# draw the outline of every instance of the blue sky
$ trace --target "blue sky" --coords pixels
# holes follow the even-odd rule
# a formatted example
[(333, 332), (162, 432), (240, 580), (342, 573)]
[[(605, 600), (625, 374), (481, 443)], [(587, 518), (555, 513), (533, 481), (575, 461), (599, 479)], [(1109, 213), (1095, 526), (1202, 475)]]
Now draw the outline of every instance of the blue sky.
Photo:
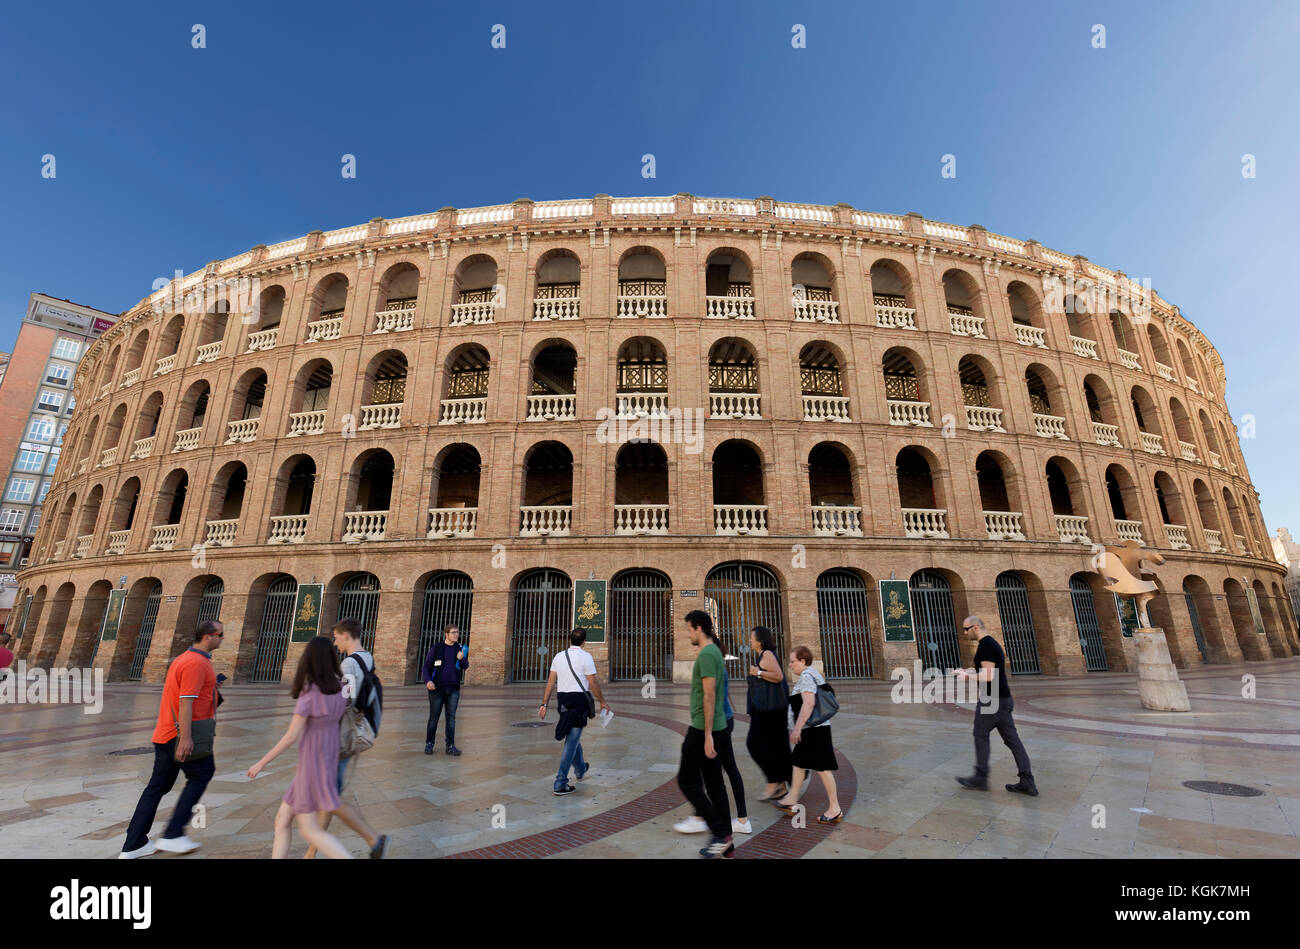
[[(1299, 315), (1292, 291), (1300, 210), (1300, 135), (1295, 95), (1300, 86), (1300, 4), (1288, 3), (833, 3), (806, 2), (359, 4), (322, 2), (6, 5), (0, 24), (0, 345), (11, 347), (32, 289), (117, 312), (146, 296), (154, 279), (306, 232), (452, 206), (616, 194), (762, 195), (979, 224), (1145, 278), (1209, 336), (1225, 359), (1233, 417), (1254, 416), (1255, 436), (1242, 444), (1270, 531), (1288, 525), (1300, 536), (1300, 495), (1290, 489), (1300, 436)], [(939, 161), (946, 152), (957, 157), (957, 178), (942, 179)], [(358, 157), (355, 181), (338, 173), (344, 152)], [(41, 155), (56, 156), (57, 178), (41, 178)], [(640, 158), (655, 154), (657, 178), (642, 179)], [(205, 25), (207, 49), (191, 48), (192, 25)], [(791, 48), (793, 24), (806, 27), (807, 49)], [(506, 26), (506, 49), (491, 48), (492, 25)], [(1242, 178), (1242, 155), (1255, 155), (1257, 178)], [(1092, 47), (1093, 24), (1106, 27), (1106, 48)]]

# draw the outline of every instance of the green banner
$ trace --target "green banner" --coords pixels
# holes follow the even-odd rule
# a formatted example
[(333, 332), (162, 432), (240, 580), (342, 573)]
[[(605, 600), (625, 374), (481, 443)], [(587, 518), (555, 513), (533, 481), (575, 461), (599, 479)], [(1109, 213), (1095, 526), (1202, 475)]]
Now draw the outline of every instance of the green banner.
[(323, 584), (304, 584), (298, 586), (293, 618), (291, 641), (295, 643), (308, 642), (319, 633)]
[(117, 640), (119, 625), (127, 591), (119, 588), (111, 591), (104, 619), (101, 637), (102, 641)]
[(880, 585), (880, 598), (885, 642), (912, 642), (915, 638), (908, 580), (881, 580)]
[(606, 581), (602, 579), (598, 580), (574, 580), (574, 605), (573, 626), (587, 631), (586, 643), (604, 643), (606, 632)]
[(1132, 638), (1134, 630), (1138, 628), (1139, 624), (1136, 607), (1136, 599), (1132, 597), (1125, 597), (1121, 598), (1118, 594), (1114, 594), (1123, 637)]
[(1259, 606), (1256, 591), (1251, 587), (1247, 586), (1245, 589), (1251, 614), (1255, 628), (1255, 632), (1259, 635), (1265, 635), (1266, 632)]

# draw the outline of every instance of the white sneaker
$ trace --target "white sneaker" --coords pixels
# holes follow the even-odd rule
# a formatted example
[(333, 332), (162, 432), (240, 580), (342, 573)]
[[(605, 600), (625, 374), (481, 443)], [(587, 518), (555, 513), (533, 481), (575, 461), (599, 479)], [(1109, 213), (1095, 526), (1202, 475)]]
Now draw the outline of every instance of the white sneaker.
[(748, 834), (752, 834), (752, 826), (748, 818), (742, 820), (733, 818), (732, 823), (733, 833)]
[(183, 835), (176, 838), (158, 838), (153, 842), (156, 849), (166, 852), (181, 854), (190, 853), (199, 848), (200, 844), (187, 836)]
[(680, 833), (685, 834), (701, 833), (708, 830), (708, 825), (703, 819), (696, 815), (695, 814), (683, 821), (677, 823), (673, 825), (674, 830)]
[(155, 853), (157, 849), (153, 843), (147, 841), (145, 845), (135, 850), (129, 851), (123, 851), (119, 853), (118, 859), (134, 859), (151, 855)]

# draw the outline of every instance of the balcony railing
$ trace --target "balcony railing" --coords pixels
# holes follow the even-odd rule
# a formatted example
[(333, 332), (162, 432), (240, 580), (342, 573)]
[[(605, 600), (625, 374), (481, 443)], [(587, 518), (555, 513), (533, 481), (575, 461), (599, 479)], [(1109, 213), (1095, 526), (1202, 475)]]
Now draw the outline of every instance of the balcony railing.
[(1022, 512), (1003, 512), (983, 511), (983, 516), (987, 534), (990, 540), (1025, 540), (1026, 538), (1021, 528)]
[(1222, 470), (1225, 468), (1220, 454), (1214, 451), (1210, 451), (1209, 456), (1211, 465), (1216, 468)]
[(175, 366), (177, 359), (177, 355), (173, 354), (168, 356), (162, 357), (156, 360), (156, 364), (154, 372), (154, 376), (164, 375), (172, 370)]
[(1235, 534), (1234, 536), (1236, 541), (1237, 547), (1240, 552), (1244, 554), (1249, 554), (1250, 551), (1246, 543), (1246, 539), (1243, 535)]
[(844, 396), (828, 396), (803, 394), (802, 398), (804, 415), (804, 421), (850, 421), (849, 406), (849, 398)]
[(178, 535), (179, 524), (163, 524), (153, 526), (153, 537), (152, 542), (148, 549), (150, 551), (167, 551), (173, 549)]
[(110, 381), (101, 386), (97, 397), (101, 399), (107, 396), (112, 389), (112, 385)]
[(77, 537), (73, 557), (76, 559), (84, 559), (89, 555), (93, 534), (86, 534)]
[(452, 305), (451, 321), (449, 325), (458, 326), (493, 323), (493, 316), (495, 307), (493, 301), (475, 301), (477, 302), (457, 303)]
[(835, 323), (840, 323), (838, 313), (838, 302), (831, 300), (817, 300), (802, 298), (795, 298), (792, 302), (794, 320), (799, 321)]
[(1164, 450), (1162, 436), (1147, 432), (1140, 432), (1140, 437), (1142, 450), (1151, 454), (1166, 455), (1165, 448)]
[(754, 302), (753, 297), (725, 296), (706, 296), (706, 309), (705, 314), (707, 318), (722, 319), (755, 319)]
[(1069, 440), (1065, 430), (1065, 418), (1035, 413), (1033, 416), (1036, 435), (1040, 437)]
[(666, 535), (669, 531), (669, 504), (651, 504), (619, 505), (615, 504), (615, 535)]
[(134, 442), (132, 452), (128, 460), (133, 460), (145, 458), (152, 454), (156, 438), (156, 435), (152, 435), (139, 439)]
[(951, 334), (980, 338), (987, 338), (984, 328), (985, 322), (983, 318), (970, 314), (948, 310)]
[(317, 341), (323, 341), (337, 339), (341, 335), (342, 317), (328, 317), (307, 323), (308, 334), (306, 338), (306, 342)]
[(569, 536), (573, 509), (571, 505), (529, 506), (521, 506), (521, 525), (520, 536)]
[(118, 388), (126, 388), (138, 382), (141, 370), (139, 367), (126, 372)]
[(119, 555), (124, 552), (129, 542), (131, 530), (129, 529), (114, 531), (109, 533), (109, 542), (104, 552), (108, 555)]
[(946, 528), (946, 509), (912, 509), (902, 508), (904, 533), (906, 537), (914, 539), (929, 538), (948, 538), (949, 534)]
[(1174, 381), (1174, 371), (1172, 367), (1165, 365), (1156, 360), (1155, 365), (1157, 374), (1163, 379), (1167, 381)]
[(576, 393), (559, 394), (528, 395), (526, 421), (572, 420), (576, 418)]
[(53, 561), (57, 561), (63, 559), (63, 552), (65, 544), (65, 540), (60, 540), (55, 544), (53, 557), (49, 558)]
[(342, 540), (347, 542), (379, 541), (385, 539), (388, 511), (359, 511), (355, 512), (345, 512), (344, 529)]
[(760, 408), (761, 396), (757, 393), (709, 393), (710, 418), (758, 419), (762, 417)]
[(888, 305), (876, 303), (874, 307), (877, 326), (883, 328), (900, 328), (917, 329), (915, 318), (915, 309), (903, 306)]
[(1165, 529), (1169, 545), (1171, 549), (1180, 550), (1190, 550), (1191, 546), (1187, 538), (1187, 527), (1183, 525), (1165, 524)]
[(438, 424), (449, 424), (482, 423), (486, 422), (486, 410), (487, 400), (486, 396), (472, 398), (456, 399), (445, 399), (441, 401), (441, 416)]
[(968, 429), (972, 431), (1006, 432), (1002, 424), (1003, 409), (998, 408), (966, 405), (965, 410), (967, 419)]
[(646, 284), (635, 280), (631, 285), (620, 284), (617, 300), (616, 314), (618, 318), (667, 318), (667, 308), (666, 287), (662, 284)]
[(1203, 532), (1206, 545), (1210, 552), (1221, 553), (1225, 551), (1222, 541), (1222, 536), (1220, 531), (1204, 528)]
[(1134, 520), (1115, 520), (1117, 534), (1121, 541), (1133, 540), (1143, 544), (1143, 539), (1141, 531), (1142, 522)]
[(1189, 375), (1186, 379), (1186, 386), (1195, 393), (1200, 394), (1200, 388), (1197, 380)]
[(930, 403), (917, 401), (887, 400), (889, 416), (889, 424), (894, 425), (910, 426), (933, 427), (930, 417)]
[(78, 474), (84, 474), (88, 470), (90, 458), (82, 458), (79, 463), (78, 468)]
[(1054, 515), (1055, 525), (1062, 543), (1073, 543), (1092, 544), (1087, 532), (1088, 520), (1087, 516), (1061, 515)]
[(97, 467), (104, 467), (109, 466), (115, 463), (119, 449), (118, 445), (102, 450), (100, 460)]
[(278, 339), (279, 326), (253, 333), (248, 336), (248, 346), (246, 352), (264, 351), (275, 347)]
[(714, 504), (714, 513), (715, 535), (726, 536), (767, 535), (767, 505), (726, 505)]
[(1072, 336), (1070, 338), (1073, 350), (1076, 355), (1084, 358), (1099, 359), (1097, 351), (1097, 343), (1089, 339)]
[(293, 413), (289, 415), (290, 425), (286, 437), (292, 437), (324, 433), (325, 429), (326, 410), (315, 410), (306, 412)]
[(850, 536), (859, 537), (863, 536), (861, 515), (863, 509), (859, 506), (835, 505), (819, 505), (815, 504), (811, 506), (814, 536)]
[(1121, 364), (1128, 368), (1140, 371), (1141, 367), (1139, 356), (1136, 354), (1119, 348), (1118, 354)]
[(651, 417), (668, 418), (667, 393), (616, 393), (616, 414), (618, 418), (628, 419), (640, 417)]
[(402, 403), (387, 403), (362, 406), (359, 430), (367, 430), (381, 428), (389, 429), (401, 427)]
[(1229, 470), (1231, 474), (1235, 476), (1239, 476), (1239, 469), (1235, 461), (1230, 458), (1228, 462)]
[(204, 543), (209, 546), (226, 547), (233, 546), (235, 539), (239, 522), (237, 518), (233, 519), (207, 521), (207, 530)]
[(271, 531), (268, 540), (268, 544), (293, 543), (304, 543), (307, 526), (308, 515), (302, 515), (275, 516), (271, 517)]
[(576, 298), (535, 298), (533, 320), (572, 320), (580, 318), (580, 299)]
[(254, 441), (257, 438), (260, 426), (260, 417), (235, 420), (228, 422), (228, 438), (224, 441), (227, 445)]
[(1097, 444), (1106, 446), (1121, 447), (1118, 437), (1118, 426), (1097, 422), (1093, 422), (1093, 428), (1094, 438)]
[[(416, 301), (402, 301), (404, 302), (390, 304), (376, 312), (376, 323), (375, 334), (413, 330), (415, 323)], [(474, 306), (483, 304), (458, 304), (453, 306), (453, 314), (455, 314), (457, 306)], [(490, 322), (490, 310), (489, 308), (489, 320), (470, 320), (466, 322)], [(453, 315), (453, 325), (456, 319)]]
[(1046, 348), (1045, 337), (1045, 329), (1017, 323), (1013, 325), (1016, 341), (1021, 345)]
[(214, 361), (220, 357), (223, 346), (223, 341), (219, 341), (200, 346), (197, 350), (195, 363), (196, 365)]
[(1184, 460), (1195, 462), (1199, 462), (1200, 460), (1197, 453), (1195, 444), (1186, 442), (1179, 440), (1180, 457)]
[(469, 508), (435, 508), (429, 509), (430, 524), (427, 535), (428, 539), (458, 536), (473, 536), (476, 528), (478, 507)]

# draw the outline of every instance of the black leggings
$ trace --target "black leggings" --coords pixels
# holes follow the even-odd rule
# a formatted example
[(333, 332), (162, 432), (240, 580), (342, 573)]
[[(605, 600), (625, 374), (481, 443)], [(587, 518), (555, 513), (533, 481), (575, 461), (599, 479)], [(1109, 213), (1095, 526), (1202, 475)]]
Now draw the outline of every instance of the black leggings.
[(729, 720), (725, 730), (712, 733), (718, 758), (729, 780), (736, 805), (737, 818), (743, 820), (747, 815), (743, 781), (736, 762), (732, 742), (732, 736), (734, 729), (734, 718)]

